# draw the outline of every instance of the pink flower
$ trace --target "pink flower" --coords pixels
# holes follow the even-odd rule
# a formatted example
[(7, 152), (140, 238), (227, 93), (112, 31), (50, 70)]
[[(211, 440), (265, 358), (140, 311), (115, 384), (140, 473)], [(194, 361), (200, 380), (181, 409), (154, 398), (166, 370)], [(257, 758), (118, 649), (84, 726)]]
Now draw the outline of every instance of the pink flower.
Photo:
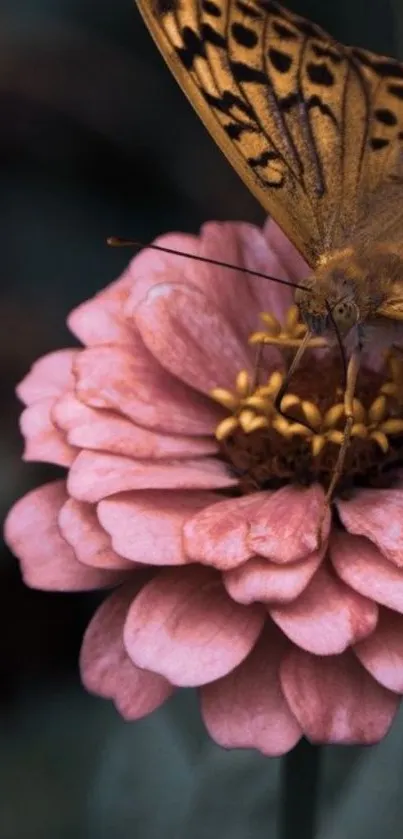
[[(20, 561), (26, 584), (37, 588), (67, 591), (113, 587), (87, 629), (81, 653), (82, 680), (89, 690), (112, 699), (126, 719), (136, 719), (158, 708), (178, 686), (198, 686), (204, 722), (213, 739), (225, 747), (253, 747), (268, 755), (283, 755), (304, 735), (316, 742), (373, 743), (385, 735), (395, 715), (403, 688), (403, 490), (388, 470), (384, 488), (376, 487), (384, 466), (399, 466), (399, 435), (387, 422), (396, 416), (398, 373), (385, 384), (385, 374), (365, 372), (357, 410), (357, 428), (333, 518), (325, 517), (321, 544), (318, 535), (326, 483), (337, 453), (340, 413), (332, 409), (341, 380), (336, 360), (311, 349), (309, 359), (292, 381), (291, 404), (317, 424), (314, 436), (273, 413), (270, 390), (284, 369), (284, 348), (298, 332), (291, 289), (234, 271), (147, 250), (135, 257), (121, 279), (71, 313), (68, 324), (84, 348), (60, 350), (38, 360), (17, 390), (26, 407), (21, 418), (26, 460), (48, 461), (66, 467), (67, 478), (36, 489), (15, 504), (6, 521), (6, 538)], [(161, 245), (234, 263), (297, 282), (307, 274), (307, 267), (273, 222), (261, 231), (245, 223), (207, 224), (198, 237), (172, 233), (159, 239)], [(263, 310), (271, 314), (266, 320), (270, 342), (259, 365), (269, 389), (256, 391), (261, 402), (247, 402), (256, 351), (248, 342)]]

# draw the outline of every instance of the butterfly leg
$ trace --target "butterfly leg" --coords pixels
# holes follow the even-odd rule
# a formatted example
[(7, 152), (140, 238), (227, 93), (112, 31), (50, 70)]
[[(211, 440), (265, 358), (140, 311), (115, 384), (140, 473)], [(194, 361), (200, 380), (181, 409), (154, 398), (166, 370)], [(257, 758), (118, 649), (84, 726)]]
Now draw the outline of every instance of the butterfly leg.
[[(312, 336), (311, 332), (308, 329), (305, 335), (301, 342), (288, 370), (283, 383), (280, 388), (275, 399), (274, 407), (276, 411), (288, 421), (295, 422), (296, 420), (281, 409), (281, 402), (287, 391), (290, 380), (300, 364), (301, 359), (310, 341)], [(304, 425), (312, 430), (308, 423), (304, 420)]]
[(345, 459), (350, 442), (352, 429), (354, 422), (354, 399), (357, 380), (360, 367), (361, 353), (361, 344), (352, 352), (347, 368), (347, 378), (344, 399), (345, 415), (346, 419), (343, 434), (343, 441), (341, 445), (333, 474), (325, 499), (326, 504), (330, 503), (335, 488), (342, 474), (344, 466)]

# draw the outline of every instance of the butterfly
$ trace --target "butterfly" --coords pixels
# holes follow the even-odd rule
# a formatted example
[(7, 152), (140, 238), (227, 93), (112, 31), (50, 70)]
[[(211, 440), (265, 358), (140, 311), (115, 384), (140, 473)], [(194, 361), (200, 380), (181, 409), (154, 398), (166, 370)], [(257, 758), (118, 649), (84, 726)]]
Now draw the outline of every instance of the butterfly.
[(340, 476), (353, 422), (353, 401), (363, 348), (376, 341), (379, 346), (403, 341), (403, 63), (361, 49), (343, 46), (315, 24), (295, 14), (273, 0), (136, 0), (143, 18), (169, 66), (210, 133), (247, 186), (304, 257), (312, 272), (294, 298), (308, 328), (305, 340), (291, 366), (294, 370), (311, 336), (323, 336), (333, 343), (335, 331), (342, 340), (349, 335), (350, 345), (344, 401), (346, 420), (344, 439), (329, 494)]

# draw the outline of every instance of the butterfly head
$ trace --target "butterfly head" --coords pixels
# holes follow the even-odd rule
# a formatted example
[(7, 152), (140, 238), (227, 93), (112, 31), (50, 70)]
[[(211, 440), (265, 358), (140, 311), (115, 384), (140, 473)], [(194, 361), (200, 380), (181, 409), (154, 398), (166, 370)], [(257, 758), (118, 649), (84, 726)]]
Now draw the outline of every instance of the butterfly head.
[(356, 284), (351, 277), (344, 275), (338, 270), (331, 269), (326, 272), (321, 272), (304, 282), (304, 289), (297, 289), (296, 296), (296, 302), (299, 307), (302, 318), (313, 335), (334, 338), (335, 330), (344, 338), (361, 319), (358, 302), (359, 294)]

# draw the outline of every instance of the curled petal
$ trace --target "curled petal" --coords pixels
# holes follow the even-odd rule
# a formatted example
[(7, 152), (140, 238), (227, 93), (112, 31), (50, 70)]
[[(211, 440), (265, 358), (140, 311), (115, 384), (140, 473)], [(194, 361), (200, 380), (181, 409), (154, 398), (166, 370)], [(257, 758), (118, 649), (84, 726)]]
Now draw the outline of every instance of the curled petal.
[(265, 492), (252, 494), (238, 498), (219, 501), (214, 505), (209, 506), (189, 519), (184, 528), (184, 536), (186, 551), (190, 559), (225, 570), (238, 566), (251, 557), (253, 552), (248, 546), (247, 539), (255, 511), (260, 508), (270, 493)]
[(140, 461), (114, 455), (81, 451), (69, 471), (68, 484), (69, 493), (78, 500), (95, 503), (106, 497), (117, 493), (138, 489), (175, 489), (179, 490), (208, 489), (219, 489), (237, 485), (237, 480), (231, 476), (225, 465), (218, 461), (206, 458), (182, 461)]
[(98, 588), (114, 585), (121, 580), (121, 573), (108, 571), (87, 567), (76, 560), (73, 550), (61, 536), (58, 526), (58, 516), (61, 508), (67, 499), (64, 482), (58, 481), (43, 486), (30, 492), (16, 503), (8, 515), (5, 525), (5, 537), (10, 549), (20, 558), (24, 580), (28, 586), (45, 590), (68, 591), (78, 591)]
[(341, 520), (350, 533), (364, 536), (368, 538), (378, 547), (385, 557), (399, 567), (403, 567), (403, 489), (367, 489), (358, 491), (353, 499), (348, 501), (338, 500), (337, 505)]
[(357, 661), (351, 651), (345, 652), (341, 655), (325, 657), (315, 656), (293, 647), (282, 662), (280, 673), (282, 688), (290, 708), (305, 735), (312, 741), (320, 743), (369, 744), (376, 743), (384, 737), (391, 725), (398, 708), (399, 701), (398, 697), (378, 684)]
[(372, 635), (362, 641), (355, 646), (354, 651), (363, 665), (374, 678), (378, 682), (387, 688), (403, 695), (403, 616), (383, 608), (380, 613), (378, 624)]
[(278, 565), (260, 557), (253, 557), (238, 568), (230, 569), (224, 574), (223, 579), (226, 588), (232, 598), (239, 603), (249, 604), (253, 602), (274, 603), (287, 603), (296, 599), (306, 587), (322, 560), (325, 547), (297, 563), (290, 563), (283, 565)]
[(287, 605), (270, 608), (270, 613), (274, 621), (297, 646), (317, 655), (334, 655), (342, 652), (355, 642), (365, 637), (373, 631), (377, 623), (378, 609), (374, 602), (356, 593), (334, 577), (333, 577), (323, 565), (316, 573), (310, 583), (298, 599)]
[(147, 491), (130, 492), (101, 501), (98, 506), (98, 514), (100, 522), (111, 537), (113, 546), (120, 555), (136, 562), (154, 565), (179, 565), (187, 562), (182, 535), (183, 524), (194, 512), (215, 501), (215, 495), (211, 493), (194, 493)]
[(135, 666), (125, 651), (123, 643), (123, 628), (128, 609), (140, 585), (136, 586), (124, 586), (107, 599), (97, 611), (88, 627), (84, 637), (80, 658), (80, 666), (83, 683), (89, 691), (113, 700), (118, 710), (126, 720), (138, 719), (159, 707), (172, 693), (172, 686), (161, 676)]
[(90, 408), (70, 393), (66, 393), (57, 400), (52, 409), (52, 418), (55, 423), (66, 435), (68, 442), (73, 446), (112, 453), (129, 457), (149, 459), (154, 458), (163, 458), (192, 457), (217, 454), (218, 445), (212, 437), (197, 437), (158, 433), (142, 427), (112, 411)]
[(339, 577), (355, 590), (365, 596), (403, 614), (403, 570), (396, 567), (380, 553), (373, 543), (364, 537), (357, 537), (341, 532), (335, 532), (332, 537), (330, 549), (331, 560)]
[(319, 529), (323, 515), (324, 503), (324, 493), (321, 485), (315, 484), (306, 489), (293, 486), (286, 486), (269, 495), (255, 513), (249, 532), (248, 543), (252, 553), (260, 554), (277, 563), (295, 562), (305, 558), (320, 547), (320, 541), (325, 544), (330, 528), (330, 514), (328, 509), (322, 526), (322, 536), (320, 540)]
[(135, 567), (133, 563), (126, 560), (113, 550), (110, 537), (103, 529), (98, 520), (93, 506), (73, 499), (69, 498), (61, 508), (58, 518), (58, 524), (62, 535), (68, 544), (72, 547), (79, 562), (97, 568), (115, 570), (131, 570)]
[(225, 748), (255, 748), (269, 756), (281, 755), (293, 748), (302, 735), (301, 729), (289, 708), (282, 692), (279, 677), (279, 666), (287, 646), (282, 635), (272, 626), (268, 626), (247, 658), (230, 673), (222, 678), (201, 688), (201, 706), (203, 718), (210, 735), (217, 743)]
[(105, 289), (73, 310), (68, 317), (68, 325), (73, 334), (85, 345), (90, 346), (106, 344), (116, 344), (132, 346), (135, 339), (136, 328), (134, 324), (126, 321), (123, 312), (124, 304), (130, 291), (133, 281), (128, 270), (120, 278)]
[(252, 371), (249, 346), (239, 339), (231, 327), (223, 318), (219, 310), (211, 304), (207, 297), (196, 290), (178, 283), (163, 282), (152, 289), (136, 311), (136, 322), (145, 344), (153, 355), (166, 370), (198, 391), (208, 395), (217, 384), (223, 387), (232, 387), (240, 368)]
[(155, 360), (140, 340), (137, 346), (130, 349), (117, 346), (102, 346), (81, 351), (77, 356), (74, 367), (77, 378), (75, 395), (89, 407), (107, 409), (116, 411), (134, 422), (163, 432), (194, 435), (206, 435), (214, 433), (219, 415), (217, 406), (208, 398), (192, 391), (180, 381), (169, 375)]
[(67, 444), (61, 432), (56, 428), (51, 419), (51, 410), (55, 399), (51, 397), (33, 403), (23, 411), (20, 420), (20, 428), (25, 440), (23, 460), (53, 463), (62, 466), (68, 466), (73, 462), (78, 450)]
[[(131, 268), (134, 281), (129, 300), (125, 308), (126, 314), (130, 318), (134, 317), (137, 309), (154, 287), (162, 282), (175, 283), (180, 282), (193, 291), (200, 291), (221, 314), (221, 318), (231, 325), (236, 333), (246, 342), (250, 332), (256, 329), (260, 308), (255, 295), (251, 292), (249, 275), (236, 268), (234, 270), (176, 256), (145, 249), (131, 264)], [(248, 236), (247, 231), (242, 237), (242, 233), (246, 227), (251, 237), (255, 233), (263, 239), (261, 232), (254, 226), (238, 223), (208, 222), (202, 226), (199, 237), (180, 234), (170, 234), (158, 237), (156, 244), (207, 259), (223, 260), (236, 266), (254, 268), (253, 256), (254, 248), (250, 245), (246, 261), (245, 254), (245, 242)], [(266, 262), (265, 271), (270, 271)], [(269, 252), (266, 246), (266, 259)], [(264, 279), (259, 282), (264, 285)]]
[(209, 569), (193, 566), (185, 568), (163, 570), (142, 589), (131, 607), (125, 624), (124, 637), (125, 646), (130, 657), (137, 666), (146, 668), (165, 676), (172, 684), (185, 687), (205, 684), (227, 674), (247, 656), (261, 631), (265, 619), (264, 610), (258, 606), (245, 607), (236, 604), (228, 597), (217, 573)]
[(64, 391), (70, 389), (74, 386), (74, 380), (72, 372), (73, 363), (78, 351), (71, 349), (66, 349), (47, 354), (34, 363), (30, 371), (17, 387), (17, 395), (27, 406), (43, 399), (56, 398)]

